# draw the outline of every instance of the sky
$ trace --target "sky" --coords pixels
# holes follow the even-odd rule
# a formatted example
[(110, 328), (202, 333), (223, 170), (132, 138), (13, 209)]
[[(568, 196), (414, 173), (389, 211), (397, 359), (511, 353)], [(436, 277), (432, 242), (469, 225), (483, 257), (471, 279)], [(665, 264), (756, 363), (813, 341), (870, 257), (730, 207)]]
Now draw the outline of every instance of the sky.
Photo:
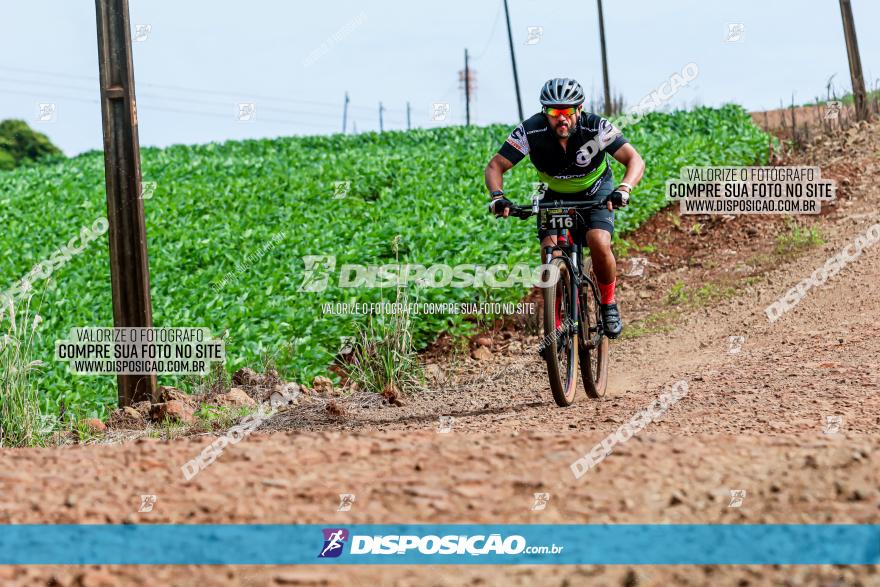
[[(517, 124), (518, 115), (502, 0), (446, 0), (432, 3), (376, 0), (372, 2), (214, 1), (129, 0), (141, 145), (162, 146), (250, 138), (334, 133), (342, 130), (344, 95), (350, 96), (347, 132), (378, 130), (380, 101), (385, 131), (407, 128), (406, 103), (411, 103), (410, 123), (415, 128), (465, 123), (464, 95), (458, 80), (467, 47), (476, 79), (471, 122)], [(611, 88), (633, 106), (690, 62), (698, 65), (699, 76), (672, 97), (672, 108), (738, 102), (752, 111), (823, 97), (830, 76), (838, 93), (851, 89), (838, 0), (771, 1), (605, 0), (604, 5)], [(38, 2), (0, 1), (0, 119), (21, 118), (45, 134), (68, 155), (102, 147), (95, 9), (93, 1), (45, 0)], [(556, 5), (538, 0), (508, 0), (525, 117), (538, 111), (537, 95), (545, 79), (558, 76), (578, 78), (588, 95), (601, 96), (602, 80), (596, 3), (590, 0)], [(867, 25), (880, 22), (880, 1), (852, 0), (865, 79), (871, 88), (880, 76), (880, 39)], [(433, 120), (434, 103), (449, 103), (446, 120)], [(241, 104), (253, 104), (254, 116), (240, 120)]]

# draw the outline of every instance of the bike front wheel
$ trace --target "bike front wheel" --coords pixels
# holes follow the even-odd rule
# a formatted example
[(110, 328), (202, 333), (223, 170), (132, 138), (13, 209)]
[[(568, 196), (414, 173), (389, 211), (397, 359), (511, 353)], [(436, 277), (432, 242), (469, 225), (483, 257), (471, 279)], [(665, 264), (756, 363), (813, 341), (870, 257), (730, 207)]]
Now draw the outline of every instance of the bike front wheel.
[(584, 274), (590, 276), (592, 283), (585, 281), (581, 290), (581, 319), (580, 323), (582, 335), (580, 341), (581, 374), (585, 391), (588, 397), (596, 399), (604, 396), (607, 388), (609, 359), (609, 340), (605, 335), (599, 336), (599, 326), (601, 319), (599, 304), (599, 295), (595, 284), (597, 279), (592, 271), (591, 259), (587, 258), (584, 262)]
[(554, 399), (559, 406), (566, 407), (571, 405), (575, 398), (578, 375), (578, 360), (577, 311), (572, 276), (563, 258), (554, 258), (551, 262), (559, 276), (555, 284), (544, 288), (544, 328), (543, 351), (547, 366), (550, 385)]

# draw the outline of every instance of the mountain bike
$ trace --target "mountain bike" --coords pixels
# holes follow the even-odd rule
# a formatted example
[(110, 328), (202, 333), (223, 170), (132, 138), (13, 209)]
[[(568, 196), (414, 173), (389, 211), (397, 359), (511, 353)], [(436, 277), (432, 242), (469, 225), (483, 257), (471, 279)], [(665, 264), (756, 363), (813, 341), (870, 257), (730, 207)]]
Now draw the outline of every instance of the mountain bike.
[[(609, 342), (604, 333), (604, 326), (599, 305), (601, 300), (590, 258), (583, 255), (590, 211), (606, 205), (604, 201), (591, 202), (541, 201), (534, 197), (531, 207), (515, 205), (510, 208), (510, 215), (523, 219), (538, 215), (538, 227), (544, 230), (560, 230), (556, 245), (544, 247), (542, 257), (546, 265), (545, 276), (557, 274), (558, 278), (543, 289), (543, 308), (544, 336), (538, 349), (546, 362), (553, 397), (558, 405), (564, 407), (571, 405), (575, 399), (579, 367), (586, 395), (591, 398), (603, 397), (607, 387), (609, 356)], [(545, 277), (544, 283), (552, 281)]]

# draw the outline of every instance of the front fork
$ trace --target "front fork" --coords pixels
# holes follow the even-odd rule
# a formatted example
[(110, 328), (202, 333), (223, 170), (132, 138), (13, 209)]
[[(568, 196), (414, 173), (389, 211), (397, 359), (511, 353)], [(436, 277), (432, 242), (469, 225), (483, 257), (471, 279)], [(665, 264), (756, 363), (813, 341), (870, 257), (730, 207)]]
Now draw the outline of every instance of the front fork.
[[(570, 282), (573, 286), (573, 290), (570, 302), (570, 307), (567, 313), (570, 323), (564, 331), (568, 334), (573, 336), (579, 332), (580, 322), (580, 304), (579, 300), (580, 292), (580, 286), (578, 282), (578, 274), (570, 268), (578, 266), (580, 251), (580, 247), (572, 243), (567, 256), (571, 263), (566, 267), (570, 274)], [(558, 246), (545, 246), (544, 251), (545, 263), (550, 264), (552, 260), (554, 250), (563, 250)], [(557, 295), (556, 322), (561, 325), (560, 309), (558, 305), (560, 302)]]
[[(580, 331), (580, 315), (579, 311), (581, 286), (577, 281), (577, 277), (574, 273), (571, 277), (574, 287), (574, 300), (569, 315), (575, 317), (574, 325), (567, 330), (571, 335), (580, 333), (581, 339), (587, 348), (595, 348), (604, 334), (604, 325), (596, 307), (597, 319), (595, 332), (590, 332), (588, 320), (586, 332)], [(577, 267), (581, 254), (581, 247), (571, 242), (568, 256), (572, 266)], [(549, 265), (555, 250), (564, 250), (557, 245), (544, 247), (545, 262)], [(584, 285), (587, 289), (586, 294), (598, 299), (598, 292), (594, 292), (595, 285), (587, 281)], [(557, 307), (557, 322), (559, 319)]]

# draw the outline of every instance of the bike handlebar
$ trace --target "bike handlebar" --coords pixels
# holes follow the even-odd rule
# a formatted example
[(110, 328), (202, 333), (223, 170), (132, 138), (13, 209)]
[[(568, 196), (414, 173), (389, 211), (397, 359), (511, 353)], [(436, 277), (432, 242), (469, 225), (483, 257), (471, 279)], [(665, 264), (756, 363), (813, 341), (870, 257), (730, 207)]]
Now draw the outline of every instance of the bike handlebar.
[[(580, 212), (588, 211), (606, 206), (606, 200), (599, 200), (594, 202), (572, 201), (558, 201), (542, 202), (537, 205), (538, 210), (554, 208), (563, 208), (574, 209)], [(535, 214), (535, 205), (514, 205), (509, 207), (510, 215), (523, 219), (529, 218)]]

